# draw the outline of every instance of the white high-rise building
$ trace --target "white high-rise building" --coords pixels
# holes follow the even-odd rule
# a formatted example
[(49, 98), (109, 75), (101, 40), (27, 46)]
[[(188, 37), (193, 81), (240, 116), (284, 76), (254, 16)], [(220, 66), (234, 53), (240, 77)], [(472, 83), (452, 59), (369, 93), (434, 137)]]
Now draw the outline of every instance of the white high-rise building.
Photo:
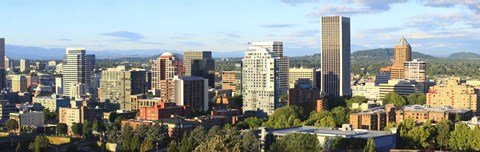
[(86, 55), (84, 48), (67, 48), (62, 70), (63, 70), (63, 92), (65, 96), (71, 96), (71, 90), (72, 86), (80, 84), (84, 85), (86, 91), (92, 95), (95, 91), (91, 86), (92, 76), (93, 71), (95, 62), (95, 55)]
[(23, 72), (28, 73), (30, 70), (30, 61), (26, 59), (21, 59), (20, 62), (20, 72)]
[(4, 62), (5, 66), (5, 70), (8, 71), (13, 70), (14, 66), (15, 68), (14, 64), (14, 60), (10, 58), (7, 56), (5, 56), (5, 64)]
[(350, 34), (350, 19), (346, 17), (338, 16), (328, 16), (321, 18), (321, 32), (322, 36), (321, 45), (321, 70), (322, 68), (321, 77), (321, 92), (330, 95), (337, 97), (347, 95), (351, 95), (350, 76)]
[(274, 58), (278, 58), (278, 70), (279, 87), (280, 95), (282, 95), (287, 93), (289, 88), (289, 58), (285, 56), (283, 56), (283, 42), (277, 41), (271, 41), (269, 42), (251, 42), (249, 43), (251, 47), (258, 47), (267, 49), (267, 51), (272, 52)]
[(242, 85), (244, 102), (242, 108), (244, 112), (254, 111), (259, 116), (264, 116), (271, 115), (276, 108), (277, 108), (280, 95), (288, 90), (288, 58), (281, 56), (283, 53), (283, 46), (282, 42), (251, 42), (249, 48), (245, 51), (245, 55), (242, 61), (243, 65), (242, 70)]
[(60, 94), (59, 95), (63, 94), (63, 81), (62, 77), (56, 77), (55, 80), (55, 90), (56, 94)]

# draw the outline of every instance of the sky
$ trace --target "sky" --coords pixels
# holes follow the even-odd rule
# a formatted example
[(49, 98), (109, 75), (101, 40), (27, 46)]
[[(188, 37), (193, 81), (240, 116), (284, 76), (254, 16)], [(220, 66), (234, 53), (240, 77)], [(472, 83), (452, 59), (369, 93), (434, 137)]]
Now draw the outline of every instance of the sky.
[(480, 53), (479, 45), (480, 39), (480, 0), (234, 0), (100, 0), (67, 1), (63, 0), (26, 0), (20, 1), (0, 0), (0, 37), (4, 37), (8, 45), (16, 45), (49, 48), (84, 47), (88, 50), (117, 50), (121, 51), (136, 50), (210, 50), (214, 52), (236, 52), (246, 50), (250, 41), (283, 41), (286, 54), (294, 55), (303, 50), (320, 50), (320, 16), (339, 15), (351, 17), (351, 39), (352, 51), (375, 48), (393, 48), (402, 35), (408, 40), (414, 51), (439, 56), (445, 56), (454, 52), (473, 52)]

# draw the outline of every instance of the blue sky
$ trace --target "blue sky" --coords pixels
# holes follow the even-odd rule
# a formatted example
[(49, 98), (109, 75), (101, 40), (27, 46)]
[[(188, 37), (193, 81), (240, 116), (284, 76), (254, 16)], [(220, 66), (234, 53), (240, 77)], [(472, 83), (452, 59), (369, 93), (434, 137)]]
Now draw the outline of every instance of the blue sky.
[(140, 49), (187, 50), (208, 50), (225, 52), (246, 50), (249, 41), (283, 41), (286, 54), (295, 54), (294, 50), (314, 50), (320, 47), (320, 17), (327, 15), (343, 15), (351, 18), (352, 48), (361, 49), (385, 47), (393, 47), (401, 36), (405, 36), (415, 51), (441, 56), (456, 52), (468, 51), (480, 53), (478, 45), (480, 41), (480, 0), (235, 0), (140, 0), (136, 1), (126, 0), (89, 0), (75, 1), (47, 0), (43, 1), (33, 0), (18, 1), (0, 0), (0, 16), (3, 20), (0, 24), (0, 37), (5, 37), (7, 44), (51, 48), (84, 47), (90, 50), (136, 50)]

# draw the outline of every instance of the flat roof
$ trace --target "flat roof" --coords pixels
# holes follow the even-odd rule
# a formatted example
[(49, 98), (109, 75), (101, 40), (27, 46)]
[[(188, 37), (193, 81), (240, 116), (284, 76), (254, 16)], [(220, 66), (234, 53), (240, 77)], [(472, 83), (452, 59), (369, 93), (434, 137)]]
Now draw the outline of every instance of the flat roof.
[(380, 137), (394, 135), (392, 133), (384, 131), (378, 131), (368, 130), (358, 129), (346, 131), (335, 129), (322, 127), (306, 126), (301, 126), (303, 127), (298, 127), (282, 129), (271, 130), (267, 131), (274, 134), (286, 135), (284, 134), (297, 133), (315, 133), (319, 136), (328, 136), (333, 137), (340, 136), (348, 138), (352, 137), (359, 138)]

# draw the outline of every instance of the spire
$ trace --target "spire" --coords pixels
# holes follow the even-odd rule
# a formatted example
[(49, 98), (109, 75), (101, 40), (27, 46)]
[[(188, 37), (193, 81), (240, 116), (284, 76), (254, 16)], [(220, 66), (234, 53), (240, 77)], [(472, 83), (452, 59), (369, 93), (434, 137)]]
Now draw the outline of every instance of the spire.
[(397, 45), (398, 46), (410, 46), (406, 39), (402, 36), (402, 37), (399, 41)]

